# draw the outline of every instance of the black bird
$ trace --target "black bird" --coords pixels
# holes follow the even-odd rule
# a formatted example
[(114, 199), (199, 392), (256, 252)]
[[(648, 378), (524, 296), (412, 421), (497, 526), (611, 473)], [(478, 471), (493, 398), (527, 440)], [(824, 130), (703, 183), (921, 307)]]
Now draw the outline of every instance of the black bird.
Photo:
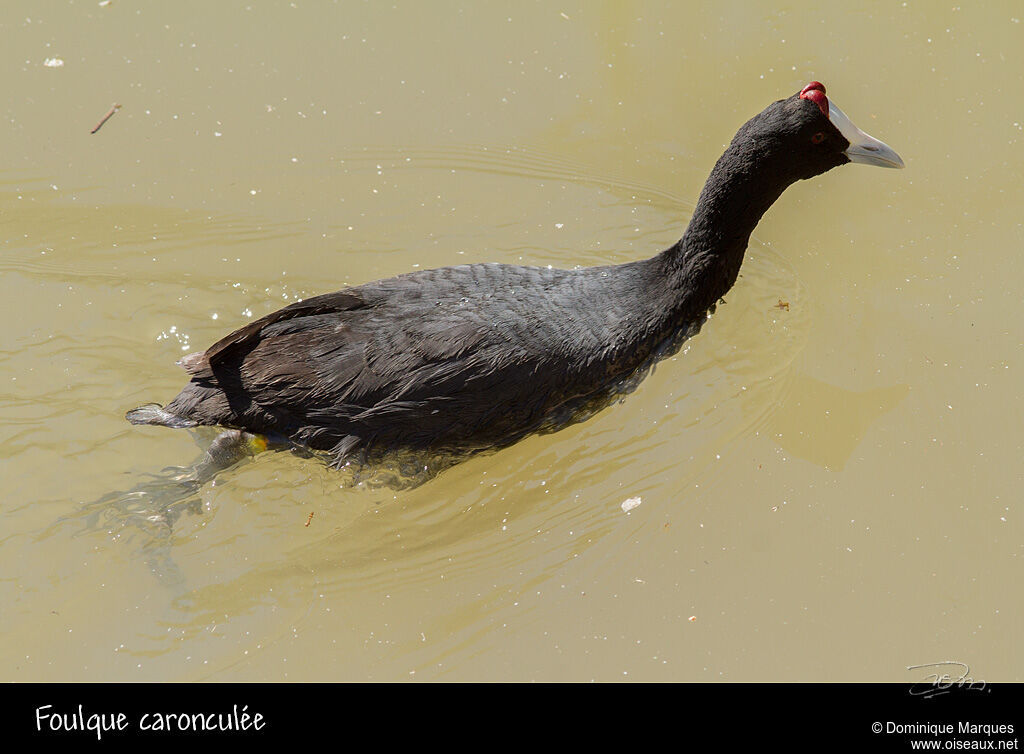
[(676, 244), (649, 259), (619, 265), (567, 270), (497, 264), (471, 264), (410, 273), (299, 301), (249, 324), (180, 362), (192, 379), (165, 408), (150, 403), (126, 414), (131, 423), (182, 427), (214, 425), (235, 429), (222, 435), (222, 446), (255, 439), (251, 432), (330, 453), (335, 466), (390, 447), (442, 451), (470, 451), (507, 445), (532, 432), (554, 427), (556, 420), (615, 390), (617, 385), (700, 326), (706, 315), (735, 282), (750, 235), (761, 217), (789, 185), (852, 161), (899, 169), (904, 163), (890, 147), (860, 131), (826, 96), (823, 85), (814, 81), (789, 98), (777, 101), (742, 126), (711, 172), (685, 234)]

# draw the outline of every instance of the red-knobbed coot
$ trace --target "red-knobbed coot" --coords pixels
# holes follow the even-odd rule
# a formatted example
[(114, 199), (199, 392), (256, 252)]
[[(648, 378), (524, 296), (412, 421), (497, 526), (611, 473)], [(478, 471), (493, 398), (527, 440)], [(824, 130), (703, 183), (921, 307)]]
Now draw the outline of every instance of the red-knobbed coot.
[(497, 264), (472, 264), (410, 273), (297, 302), (249, 324), (180, 362), (192, 379), (164, 409), (153, 403), (127, 413), (129, 422), (179, 427), (218, 425), (236, 430), (222, 436), (221, 446), (255, 434), (281, 437), (306, 448), (329, 451), (336, 465), (375, 449), (474, 450), (502, 446), (545, 427), (552, 417), (611, 390), (682, 334), (691, 332), (735, 282), (750, 235), (761, 217), (789, 185), (852, 161), (897, 169), (904, 164), (891, 148), (861, 131), (828, 99), (822, 84), (814, 81), (789, 98), (777, 101), (742, 126), (710, 174), (685, 234), (675, 245), (649, 259), (619, 265), (567, 270)]

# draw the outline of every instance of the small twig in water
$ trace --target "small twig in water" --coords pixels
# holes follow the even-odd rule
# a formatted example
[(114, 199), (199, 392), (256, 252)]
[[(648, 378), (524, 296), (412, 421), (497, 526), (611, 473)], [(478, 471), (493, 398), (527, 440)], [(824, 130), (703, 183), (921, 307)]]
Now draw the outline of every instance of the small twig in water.
[(121, 105), (115, 103), (91, 131), (90, 134), (95, 134), (121, 107)]
[(309, 527), (310, 524), (315, 513), (311, 512), (310, 511), (309, 517), (305, 525), (305, 527)]

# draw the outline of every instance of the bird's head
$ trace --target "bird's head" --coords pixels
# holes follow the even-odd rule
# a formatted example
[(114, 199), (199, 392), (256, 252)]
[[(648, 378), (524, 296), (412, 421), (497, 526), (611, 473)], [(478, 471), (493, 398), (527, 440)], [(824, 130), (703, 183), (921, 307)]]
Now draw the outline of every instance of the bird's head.
[(891, 147), (860, 130), (826, 94), (824, 85), (816, 81), (808, 84), (799, 92), (786, 99), (775, 102), (741, 128), (734, 141), (744, 143), (754, 150), (758, 159), (768, 161), (795, 178), (810, 178), (849, 162), (854, 162), (890, 168), (904, 168), (903, 160)]

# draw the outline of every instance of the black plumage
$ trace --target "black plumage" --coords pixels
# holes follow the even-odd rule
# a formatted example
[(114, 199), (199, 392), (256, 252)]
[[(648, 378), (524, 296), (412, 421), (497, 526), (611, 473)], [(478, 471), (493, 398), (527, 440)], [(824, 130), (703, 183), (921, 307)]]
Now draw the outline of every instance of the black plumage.
[(653, 258), (621, 265), (568, 270), (494, 264), (474, 264), (415, 272), (300, 301), (251, 323), (182, 361), (192, 380), (165, 408), (145, 406), (128, 413), (129, 421), (174, 426), (217, 425), (282, 436), (310, 448), (329, 451), (340, 465), (355, 453), (384, 448), (470, 450), (504, 445), (547, 425), (553, 417), (601, 397), (684, 333), (693, 331), (735, 282), (749, 237), (762, 215), (789, 185), (852, 160), (850, 131), (823, 107), (824, 88), (819, 85), (775, 103), (745, 124), (714, 167), (683, 239)]

